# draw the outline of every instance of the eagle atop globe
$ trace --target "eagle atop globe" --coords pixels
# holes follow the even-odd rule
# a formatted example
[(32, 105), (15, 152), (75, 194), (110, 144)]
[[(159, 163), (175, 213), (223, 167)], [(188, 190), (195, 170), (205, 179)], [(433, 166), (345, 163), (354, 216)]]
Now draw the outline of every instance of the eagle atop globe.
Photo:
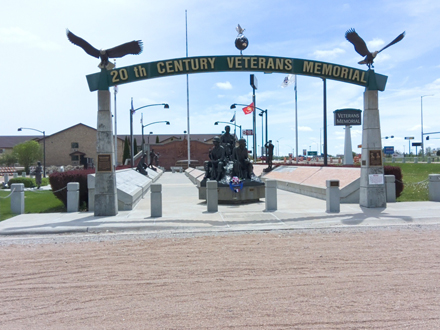
[(243, 33), (245, 29), (241, 28), (242, 27), (238, 24), (237, 28), (236, 26), (236, 32), (237, 30), (238, 34), (235, 40), (235, 45), (238, 50), (240, 50), (240, 54), (242, 55), (242, 51), (246, 49), (248, 46), (249, 42), (247, 38), (243, 35)]

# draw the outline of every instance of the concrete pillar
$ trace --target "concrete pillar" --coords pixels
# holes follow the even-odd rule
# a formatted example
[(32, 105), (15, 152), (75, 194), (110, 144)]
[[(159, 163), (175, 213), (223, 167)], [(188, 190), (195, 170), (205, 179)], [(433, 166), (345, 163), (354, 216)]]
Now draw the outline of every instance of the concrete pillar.
[(277, 209), (277, 181), (275, 180), (266, 180), (265, 183), (265, 210), (268, 211), (276, 211)]
[(430, 164), (431, 162), (431, 157), (428, 157), (427, 159), (427, 163)]
[(394, 156), (392, 159), (392, 163), (395, 163), (396, 162)]
[(210, 212), (218, 212), (218, 198), (217, 181), (213, 180), (207, 180), (206, 185), (206, 191), (207, 207), (207, 211)]
[(11, 198), (11, 212), (15, 214), (23, 214), (25, 210), (24, 199), (24, 184), (22, 183), (18, 183), (16, 184), (12, 184), (11, 187), (11, 193), (12, 191)]
[(24, 177), (26, 177), (26, 172), (22, 172), (22, 177), (26, 178)]
[(152, 184), (150, 185), (151, 197), (150, 203), (151, 205), (151, 217), (162, 217), (162, 185), (160, 184)]
[(9, 174), (7, 173), (5, 174), (4, 175), (4, 182), (7, 184), (9, 181)]
[(18, 173), (14, 172), (13, 174), (13, 178), (18, 178)]
[(389, 202), (396, 202), (396, 193), (395, 176), (393, 175), (384, 175), (385, 179), (386, 195), (386, 201)]
[(416, 156), (414, 159), (414, 163), (418, 163), (418, 158)]
[(406, 161), (404, 157), (402, 160), (402, 163), (405, 163)]
[(345, 128), (345, 134), (344, 153), (344, 164), (349, 165), (353, 165), (352, 142), (351, 144), (351, 129), (350, 131), (351, 126), (350, 125), (346, 125)]
[[(362, 142), (361, 176), (360, 187), (360, 206), (371, 208), (382, 208), (386, 207), (386, 199), (382, 153), (380, 125), (378, 102), (378, 91), (367, 89), (364, 93), (363, 127)], [(369, 70), (369, 79), (375, 79), (374, 71)]]
[(429, 177), (429, 200), (432, 201), (440, 201), (440, 174), (430, 174)]
[(79, 201), (80, 203), (79, 192), (80, 186), (78, 182), (71, 182), (67, 183), (67, 212), (78, 212), (79, 210)]
[(98, 90), (97, 138), (97, 154), (95, 182), (94, 213), (95, 216), (115, 216), (118, 212), (118, 206), (116, 180), (116, 174), (113, 160), (114, 156), (114, 144), (112, 122), (112, 115), (110, 109), (110, 92), (107, 90)]
[(339, 180), (326, 180), (326, 212), (333, 213), (339, 213), (340, 211), (340, 195), (339, 184)]

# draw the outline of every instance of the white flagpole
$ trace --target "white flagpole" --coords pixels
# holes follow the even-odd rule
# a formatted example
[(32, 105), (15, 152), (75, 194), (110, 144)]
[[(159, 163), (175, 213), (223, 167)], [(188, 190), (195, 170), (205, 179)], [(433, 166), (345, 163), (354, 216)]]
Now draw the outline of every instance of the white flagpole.
[[(117, 144), (118, 140), (117, 135), (117, 113), (116, 108), (117, 110), (117, 96), (118, 88), (116, 84), (114, 87), (114, 116), (115, 134), (115, 143), (114, 148), (115, 152), (114, 159), (114, 166), (116, 167), (118, 164), (118, 151)], [(116, 60), (114, 60), (115, 68), (116, 66)]]
[(294, 87), (295, 95), (295, 126), (296, 144), (296, 162), (298, 165), (298, 125), (297, 106), (297, 75), (295, 75), (295, 83)]
[[(191, 161), (190, 152), (190, 127), (189, 98), (189, 81), (188, 74), (186, 75), (187, 91), (187, 137), (188, 147), (187, 151), (188, 155), (188, 169), (190, 166), (190, 159)], [(185, 10), (185, 15), (186, 35), (186, 57), (188, 57), (188, 39), (187, 20), (187, 10)]]

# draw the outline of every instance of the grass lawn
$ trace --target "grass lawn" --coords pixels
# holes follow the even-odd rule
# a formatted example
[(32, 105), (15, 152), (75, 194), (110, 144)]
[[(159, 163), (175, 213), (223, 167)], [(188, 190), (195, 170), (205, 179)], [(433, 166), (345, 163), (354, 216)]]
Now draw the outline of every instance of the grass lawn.
[[(66, 212), (66, 209), (61, 201), (53, 195), (52, 191), (25, 191), (25, 213), (41, 213), (62, 212)], [(12, 217), (16, 215), (11, 212), (10, 206), (11, 202), (10, 196), (9, 198), (3, 198), (10, 194), (10, 191), (0, 191), (0, 221), (1, 221)]]
[(401, 195), (397, 200), (398, 202), (413, 201), (428, 201), (428, 178), (429, 174), (440, 174), (440, 164), (415, 163), (387, 163), (384, 165), (396, 166), (400, 167), (402, 171), (403, 180), (404, 184), (404, 189)]

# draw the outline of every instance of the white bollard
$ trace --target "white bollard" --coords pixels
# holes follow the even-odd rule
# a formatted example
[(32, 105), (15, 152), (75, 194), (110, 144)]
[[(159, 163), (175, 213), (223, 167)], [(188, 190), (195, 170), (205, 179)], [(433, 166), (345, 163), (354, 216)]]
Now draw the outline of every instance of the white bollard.
[(406, 162), (405, 158), (402, 158), (402, 163), (405, 163)]
[(428, 157), (427, 162), (429, 165), (431, 162), (431, 157)]
[(416, 156), (414, 159), (414, 163), (418, 163), (418, 158)]
[(393, 175), (384, 175), (385, 179), (386, 200), (388, 202), (396, 202), (396, 193), (395, 176)]
[(151, 203), (151, 217), (162, 217), (162, 188), (161, 184), (151, 184), (150, 188), (151, 194), (150, 205)]
[(13, 173), (13, 178), (18, 178), (18, 173), (16, 172)]
[(326, 180), (326, 211), (330, 213), (339, 213), (340, 211), (340, 195), (339, 184), (339, 180)]
[(207, 210), (209, 212), (218, 212), (218, 198), (217, 181), (213, 180), (207, 180), (206, 185), (206, 190)]
[(22, 172), (22, 177), (26, 178), (24, 177), (26, 177), (26, 172)]
[(440, 174), (430, 174), (429, 177), (429, 200), (432, 201), (440, 201)]
[(265, 183), (265, 211), (276, 211), (277, 209), (277, 181), (275, 180), (266, 180)]
[(9, 181), (9, 175), (10, 174), (6, 173), (4, 175), (4, 182), (7, 184)]
[(15, 214), (23, 214), (25, 210), (24, 209), (24, 184), (22, 183), (18, 183), (16, 184), (12, 184), (11, 187), (12, 194), (11, 195), (11, 212)]
[(67, 212), (78, 212), (79, 210), (79, 200), (80, 200), (79, 196), (79, 192), (80, 186), (78, 182), (69, 182), (67, 185)]

